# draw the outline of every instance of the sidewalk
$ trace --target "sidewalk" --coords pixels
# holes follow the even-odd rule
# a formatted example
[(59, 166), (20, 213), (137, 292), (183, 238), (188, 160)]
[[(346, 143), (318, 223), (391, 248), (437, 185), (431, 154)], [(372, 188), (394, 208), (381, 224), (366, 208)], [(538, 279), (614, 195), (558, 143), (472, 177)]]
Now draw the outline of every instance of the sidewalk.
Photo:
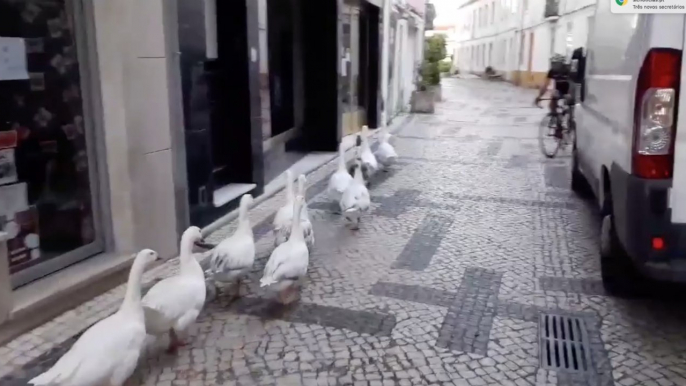
[[(443, 79), (443, 102), (437, 105), (436, 114), (418, 115), (396, 133), (394, 145), (400, 157), (395, 165), (371, 178), (370, 191), (372, 207), (356, 232), (346, 228), (342, 217), (331, 212), (331, 201), (325, 192), (328, 174), (336, 168), (335, 160), (309, 174), (308, 207), (316, 238), (299, 301), (286, 308), (276, 306), (259, 283), (266, 262), (274, 247), (269, 225), (273, 212), (286, 200), (282, 191), (265, 200), (251, 212), (256, 238), (256, 261), (241, 287), (241, 297), (233, 302), (222, 296), (206, 304), (188, 339), (190, 344), (172, 356), (154, 348), (145, 352), (128, 386), (300, 385), (429, 386), (675, 386), (686, 385), (686, 306), (657, 299), (617, 299), (605, 293), (600, 276), (598, 235), (599, 223), (593, 206), (570, 191), (570, 158), (566, 152), (551, 160), (541, 155), (538, 145), (539, 124), (546, 110), (531, 107), (536, 91), (516, 88), (508, 84), (474, 79)], [(1, 350), (0, 361), (9, 361), (13, 374), (0, 380), (2, 386), (19, 386), (51, 365), (71, 346), (80, 330), (118, 307), (122, 290), (118, 289), (52, 321)], [(173, 261), (146, 274), (147, 282), (174, 273)], [(232, 221), (209, 236), (214, 243), (233, 230)], [(559, 334), (562, 326), (575, 334)]]
[[(66, 352), (85, 329), (116, 311), (121, 303), (125, 290), (125, 283), (84, 303), (77, 307), (30, 331), (15, 338), (0, 348), (0, 385), (25, 384), (29, 377), (47, 369), (53, 364), (52, 360)], [(328, 178), (337, 168), (338, 153), (320, 153), (308, 155), (291, 167), (294, 174), (306, 174), (308, 178), (307, 198), (308, 202), (328, 187)], [(265, 193), (256, 198), (250, 213), (250, 219), (253, 225), (255, 238), (259, 239), (270, 231), (274, 214), (282, 206), (285, 199), (283, 174), (265, 187)], [(237, 224), (237, 209), (221, 218), (203, 230), (207, 241), (216, 244), (233, 233)], [(178, 271), (178, 259), (173, 258), (147, 271), (143, 278), (143, 290), (145, 291), (158, 281), (174, 274)], [(392, 132), (402, 129), (412, 121), (412, 115), (399, 115), (387, 129)], [(342, 141), (348, 161), (354, 157), (355, 134), (345, 137)], [(206, 259), (207, 254), (197, 254), (202, 264)], [(373, 129), (371, 138), (376, 139), (379, 132)]]

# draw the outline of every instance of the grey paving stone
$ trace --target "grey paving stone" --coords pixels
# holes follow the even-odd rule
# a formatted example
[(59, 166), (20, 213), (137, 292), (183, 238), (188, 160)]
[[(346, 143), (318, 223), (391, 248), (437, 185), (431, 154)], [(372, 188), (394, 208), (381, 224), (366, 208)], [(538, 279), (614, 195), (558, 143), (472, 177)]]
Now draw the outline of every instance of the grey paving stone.
[(377, 336), (389, 336), (396, 323), (395, 317), (390, 314), (382, 314), (365, 311), (358, 311), (322, 305), (302, 303), (296, 303), (289, 306), (284, 306), (277, 304), (270, 300), (257, 298), (242, 298), (235, 303), (234, 310), (239, 313), (251, 315), (266, 319), (278, 319), (295, 323), (314, 324), (326, 327), (332, 327), (340, 329), (346, 329), (357, 332)]
[[(401, 385), (590, 385), (684, 385), (684, 353), (686, 349), (686, 306), (659, 300), (616, 300), (597, 289), (599, 273), (597, 229), (599, 225), (593, 209), (569, 191), (569, 153), (548, 161), (541, 156), (537, 143), (538, 123), (545, 111), (529, 107), (536, 91), (515, 88), (505, 83), (447, 79), (442, 80), (446, 101), (438, 104), (436, 114), (412, 118), (392, 142), (401, 157), (388, 173), (377, 173), (369, 184), (374, 209), (358, 232), (347, 231), (327, 210), (325, 192), (329, 177), (337, 168), (335, 160), (311, 174), (307, 197), (318, 243), (311, 252), (308, 277), (301, 290), (301, 304), (288, 308), (270, 307), (258, 282), (273, 246), (270, 238), (272, 216), (283, 200), (283, 191), (250, 211), (258, 238), (256, 263), (241, 287), (242, 299), (231, 304), (224, 296), (208, 303), (190, 332), (189, 343), (175, 358), (156, 353), (146, 355), (128, 386), (143, 385), (306, 384), (350, 385), (359, 382)], [(90, 301), (0, 349), (0, 385), (25, 385), (28, 379), (51, 366), (74, 341), (73, 335), (117, 307), (123, 295), (123, 287)], [(542, 312), (580, 317), (588, 327), (589, 347), (594, 366), (590, 374), (570, 374), (538, 368), (538, 319)], [(431, 216), (448, 218), (451, 226), (422, 229)], [(415, 248), (403, 257), (418, 269), (394, 269), (400, 255)], [(149, 278), (166, 277), (176, 272), (174, 262), (164, 264), (164, 275), (156, 273)], [(232, 232), (235, 222), (212, 235), (213, 242)], [(418, 237), (433, 233), (441, 238), (428, 240)]]
[(462, 278), (462, 282), (443, 322), (436, 342), (436, 346), (447, 348), (451, 350), (480, 354), (486, 354), (493, 319), (496, 314), (497, 298), (502, 276), (502, 274), (494, 271), (477, 268), (468, 268)]
[(419, 197), (421, 193), (419, 190), (409, 189), (399, 189), (391, 197), (382, 197), (376, 196), (371, 199), (377, 206), (374, 211), (374, 215), (377, 215), (392, 218), (396, 218), (400, 215), (404, 214), (410, 207), (417, 206)]
[(403, 300), (445, 307), (450, 307), (456, 294), (445, 291), (428, 288), (415, 285), (406, 285), (393, 283), (379, 282), (372, 286), (370, 290), (371, 295), (388, 297)]
[(539, 278), (539, 284), (542, 290), (547, 291), (556, 291), (589, 295), (606, 295), (606, 291), (605, 291), (601, 280), (584, 279), (553, 277), (548, 277), (544, 276)]
[(485, 159), (491, 158), (497, 156), (500, 152), (502, 148), (503, 144), (503, 142), (499, 141), (493, 141), (489, 143), (488, 144), (488, 145), (480, 150), (478, 154), (479, 159), (480, 158), (487, 158)]
[(429, 265), (448, 229), (454, 223), (452, 218), (441, 215), (428, 214), (419, 226), (415, 231), (405, 247), (396, 260), (392, 267), (395, 269), (405, 269), (415, 271), (420, 271), (426, 269)]
[(546, 165), (544, 171), (545, 178), (545, 182), (548, 187), (564, 189), (568, 189), (570, 185), (570, 176), (569, 167), (565, 166), (550, 165)]
[(461, 194), (447, 193), (446, 196), (457, 201), (466, 200), (464, 201), (486, 202), (509, 205), (528, 207), (552, 209), (567, 209), (572, 210), (580, 208), (579, 202), (542, 201), (540, 200), (532, 200), (517, 198), (487, 196), (465, 195)]
[(508, 159), (506, 166), (506, 168), (519, 169), (526, 167), (534, 162), (531, 157), (525, 155), (515, 154)]

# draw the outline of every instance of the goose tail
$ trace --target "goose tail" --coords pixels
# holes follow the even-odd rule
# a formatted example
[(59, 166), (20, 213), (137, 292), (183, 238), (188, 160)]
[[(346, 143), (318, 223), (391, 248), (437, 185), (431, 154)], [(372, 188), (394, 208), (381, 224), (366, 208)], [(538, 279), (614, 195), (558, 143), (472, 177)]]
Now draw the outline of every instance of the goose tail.
[(55, 386), (59, 385), (64, 384), (65, 379), (75, 371), (75, 368), (69, 369), (65, 369), (61, 367), (59, 361), (54, 367), (47, 371), (30, 380), (28, 384), (36, 386)]

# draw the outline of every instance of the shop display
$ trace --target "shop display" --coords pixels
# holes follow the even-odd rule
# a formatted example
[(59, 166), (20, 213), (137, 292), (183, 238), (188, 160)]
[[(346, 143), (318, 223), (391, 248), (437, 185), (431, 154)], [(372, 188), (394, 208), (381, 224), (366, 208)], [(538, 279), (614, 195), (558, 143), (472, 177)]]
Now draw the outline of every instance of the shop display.
[(81, 87), (81, 77), (74, 34), (74, 24), (70, 9), (64, 0), (47, 1), (29, 0), (0, 0), (0, 229), (10, 232), (9, 249), (11, 272), (15, 273), (69, 253), (95, 241), (94, 219), (91, 197), (91, 186)]
[(24, 183), (17, 183), (15, 184), (0, 186), (0, 216), (6, 216), (11, 217), (15, 213), (27, 210), (29, 206), (27, 199), (27, 185)]
[(40, 238), (38, 234), (39, 229), (37, 207), (31, 207), (23, 211), (15, 213), (11, 216), (0, 216), (0, 223), (8, 234), (9, 238), (7, 242), (10, 270), (11, 274), (18, 271), (28, 262), (35, 261), (41, 257), (40, 244)]
[(12, 183), (17, 181), (17, 174), (14, 154), (14, 150), (15, 149), (11, 148), (0, 150), (0, 185), (5, 184)]

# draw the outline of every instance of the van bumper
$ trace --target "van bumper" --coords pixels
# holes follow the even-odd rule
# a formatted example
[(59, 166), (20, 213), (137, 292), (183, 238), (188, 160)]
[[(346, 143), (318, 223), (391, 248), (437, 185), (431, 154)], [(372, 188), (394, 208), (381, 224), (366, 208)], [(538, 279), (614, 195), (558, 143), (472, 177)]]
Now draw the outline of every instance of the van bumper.
[[(636, 267), (643, 275), (656, 280), (676, 282), (686, 282), (686, 224), (672, 224), (671, 219), (671, 210), (669, 206), (669, 190), (672, 185), (672, 180), (651, 180), (639, 178), (630, 174), (614, 163), (610, 172), (612, 191), (613, 213), (617, 235), (622, 245)], [(653, 238), (662, 238), (664, 245), (661, 249), (653, 248)]]

